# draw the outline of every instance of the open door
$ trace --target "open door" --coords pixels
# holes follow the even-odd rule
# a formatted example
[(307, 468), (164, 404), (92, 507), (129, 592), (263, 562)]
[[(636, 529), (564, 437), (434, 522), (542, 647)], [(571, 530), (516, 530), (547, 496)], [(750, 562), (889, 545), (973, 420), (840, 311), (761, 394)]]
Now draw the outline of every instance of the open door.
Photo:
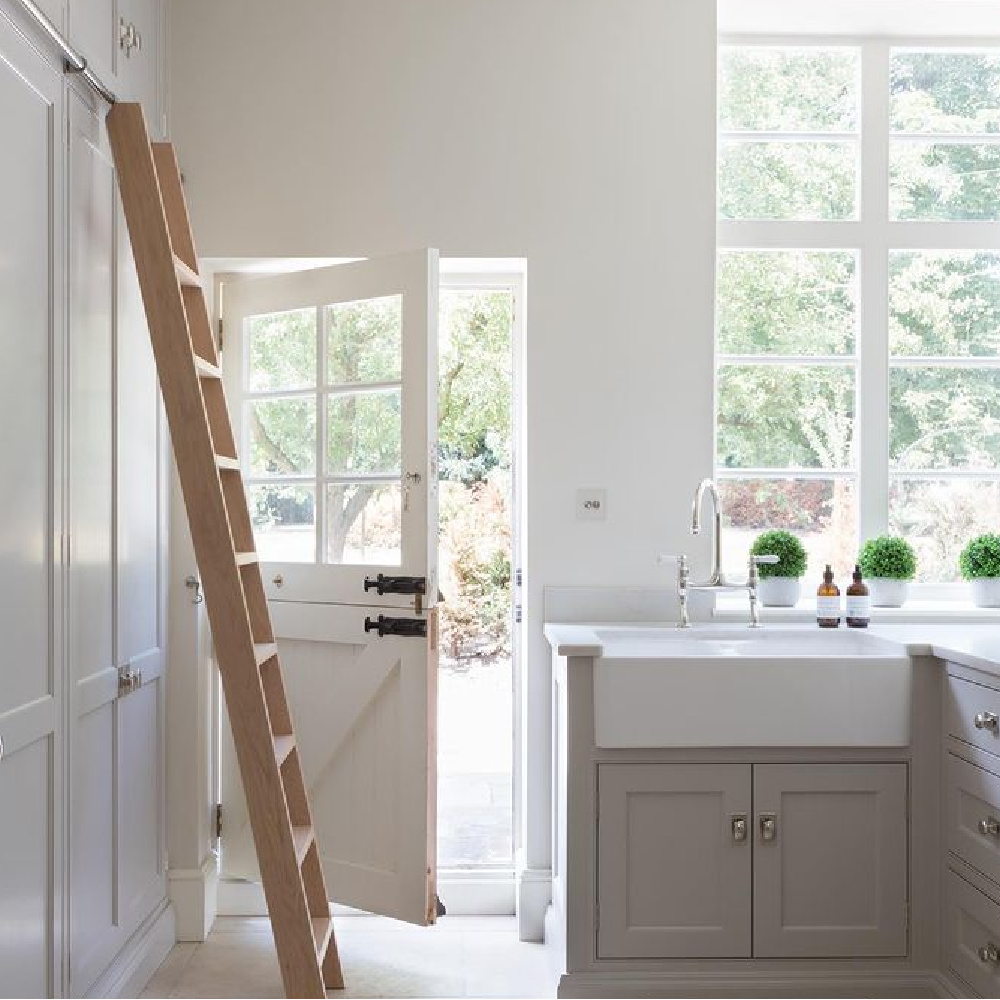
[[(437, 366), (438, 256), (433, 250), (278, 275), (236, 277), (223, 283), (223, 369), (240, 448), (256, 540), (329, 891), (335, 902), (419, 924), (435, 921), (437, 587)], [(257, 879), (256, 858), (226, 714), (222, 714), (222, 877)]]

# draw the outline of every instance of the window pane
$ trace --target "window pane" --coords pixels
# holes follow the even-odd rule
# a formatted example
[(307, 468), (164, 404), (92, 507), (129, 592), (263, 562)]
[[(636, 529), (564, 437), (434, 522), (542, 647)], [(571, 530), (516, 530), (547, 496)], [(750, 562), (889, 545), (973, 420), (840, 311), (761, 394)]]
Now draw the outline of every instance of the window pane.
[(909, 539), (917, 553), (917, 579), (924, 581), (954, 581), (960, 578), (958, 559), (962, 548), (973, 536), (988, 532), (995, 533), (1000, 522), (1000, 482), (974, 479), (903, 480), (893, 482), (890, 498), (890, 530)]
[(722, 478), (719, 483), (724, 519), (723, 555), (725, 571), (737, 579), (745, 577), (749, 550), (756, 536), (766, 530), (782, 529), (792, 532), (802, 541), (809, 557), (804, 585), (806, 596), (811, 592), (809, 588), (818, 584), (825, 564), (830, 563), (840, 577), (853, 567), (858, 552), (856, 491), (853, 479), (842, 478), (822, 480), (786, 479), (751, 480)]
[(312, 473), (315, 469), (316, 443), (316, 406), (314, 397), (276, 397), (246, 403), (246, 416), (249, 439), (250, 474), (255, 476), (274, 475), (300, 475)]
[(996, 52), (930, 52), (898, 51), (893, 54), (891, 62), (891, 122), (893, 130), (917, 132), (963, 133), (1000, 133), (1000, 55)]
[(1000, 356), (1000, 253), (895, 252), (890, 254), (890, 350), (895, 356)]
[(719, 352), (736, 354), (836, 355), (853, 353), (855, 338), (856, 283), (854, 253), (847, 252), (776, 251), (728, 251), (719, 253), (717, 290), (718, 344)]
[(856, 213), (856, 187), (857, 145), (853, 142), (749, 142), (722, 139), (719, 151), (719, 214), (722, 219), (769, 220), (842, 220), (854, 218)]
[(894, 466), (901, 469), (994, 468), (1000, 464), (1000, 369), (919, 368), (893, 368), (890, 372), (890, 456)]
[(315, 492), (312, 486), (273, 483), (251, 485), (248, 490), (248, 498), (256, 545), (261, 561), (312, 562), (316, 561)]
[(399, 482), (382, 484), (362, 483), (344, 483), (328, 484), (326, 488), (327, 562), (337, 564), (354, 564), (401, 565), (401, 487)]
[(401, 391), (397, 389), (389, 391), (335, 394), (328, 399), (327, 458), (329, 475), (369, 474), (386, 475), (399, 475), (401, 459)]
[(249, 391), (304, 389), (315, 385), (317, 348), (316, 313), (315, 309), (302, 309), (252, 317), (246, 321), (248, 348), (246, 383)]
[(331, 305), (326, 310), (328, 362), (328, 380), (331, 384), (361, 382), (398, 381), (401, 377), (401, 296), (394, 295)]
[(992, 221), (1000, 218), (1000, 144), (955, 144), (910, 140), (892, 140), (890, 152), (890, 217), (897, 220), (956, 221)]
[(859, 57), (857, 49), (839, 48), (725, 47), (720, 50), (720, 127), (727, 130), (786, 131), (855, 131), (858, 119)]
[(755, 366), (723, 365), (718, 373), (717, 465), (728, 468), (782, 468), (795, 467), (844, 468), (853, 466), (853, 440), (855, 377), (853, 367), (795, 366)]

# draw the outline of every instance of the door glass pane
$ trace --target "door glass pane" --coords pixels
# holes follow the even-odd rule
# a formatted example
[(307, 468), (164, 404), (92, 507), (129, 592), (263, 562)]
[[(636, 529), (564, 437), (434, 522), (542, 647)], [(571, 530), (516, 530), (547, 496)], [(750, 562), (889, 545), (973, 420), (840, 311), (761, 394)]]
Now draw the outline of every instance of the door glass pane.
[(924, 133), (1000, 133), (1000, 53), (983, 51), (914, 51), (896, 50), (891, 59), (891, 125), (893, 130)]
[(248, 498), (256, 545), (261, 561), (314, 562), (316, 550), (315, 491), (311, 485), (268, 483), (249, 485)]
[(364, 565), (371, 564), (397, 566), (401, 564), (401, 484), (397, 481), (384, 483), (357, 482), (353, 483), (331, 483), (326, 485), (327, 562), (334, 564)]
[(858, 48), (780, 47), (747, 46), (720, 48), (720, 126), (722, 130), (789, 132), (851, 132), (857, 130), (860, 74), (860, 52)]
[(836, 355), (854, 353), (857, 291), (855, 254), (851, 252), (783, 251), (748, 251), (721, 251), (718, 257), (717, 303), (719, 352), (729, 354)]
[(856, 204), (858, 144), (853, 141), (836, 142), (736, 141), (723, 138), (720, 143), (718, 169), (719, 214), (722, 219), (767, 220), (842, 220), (855, 218)]
[(853, 366), (727, 365), (720, 367), (718, 378), (717, 465), (728, 468), (845, 468), (853, 466), (853, 443), (855, 376)]
[(316, 310), (309, 308), (252, 317), (246, 320), (247, 346), (246, 386), (249, 391), (289, 390), (310, 388), (316, 384), (317, 349)]
[(246, 422), (249, 444), (249, 470), (251, 476), (311, 474), (315, 471), (316, 447), (316, 408), (315, 397), (305, 396), (270, 398), (251, 401), (246, 404)]
[(1000, 369), (914, 367), (892, 369), (890, 373), (890, 459), (898, 469), (1000, 468)]
[(327, 350), (327, 379), (329, 384), (399, 381), (401, 377), (401, 353), (402, 303), (400, 294), (329, 305), (326, 310)]
[(913, 544), (917, 557), (917, 580), (939, 582), (957, 581), (960, 577), (958, 562), (959, 553), (970, 539), (982, 533), (996, 533), (1000, 524), (1000, 482), (970, 478), (927, 480), (908, 480), (900, 477), (891, 487), (889, 528), (894, 533), (902, 535)]
[(858, 549), (858, 519), (855, 481), (846, 477), (827, 479), (790, 479), (720, 479), (719, 487), (724, 515), (723, 544), (724, 570), (737, 580), (745, 577), (749, 551), (754, 539), (763, 531), (781, 529), (791, 532), (801, 541), (807, 553), (806, 581), (818, 580), (826, 563), (831, 564), (840, 577), (853, 568)]
[(359, 474), (392, 476), (400, 474), (401, 452), (401, 389), (374, 392), (343, 393), (330, 396), (328, 402), (327, 454), (328, 475), (347, 476)]
[(991, 221), (1000, 219), (1000, 144), (930, 142), (921, 140), (893, 139), (890, 152), (890, 218), (897, 220), (947, 221)]
[(1000, 254), (987, 252), (907, 252), (890, 253), (890, 352), (896, 356), (981, 357), (1000, 356)]

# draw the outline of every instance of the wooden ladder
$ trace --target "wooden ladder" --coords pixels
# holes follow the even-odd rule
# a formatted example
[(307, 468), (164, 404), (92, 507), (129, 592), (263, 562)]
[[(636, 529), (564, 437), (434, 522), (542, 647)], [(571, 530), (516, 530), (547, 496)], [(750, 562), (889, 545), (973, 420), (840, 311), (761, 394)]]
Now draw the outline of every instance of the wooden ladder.
[(177, 466), (199, 568), (283, 982), (287, 997), (325, 997), (325, 990), (344, 987), (328, 897), (266, 599), (236, 447), (176, 158), (170, 143), (151, 143), (140, 104), (116, 103), (107, 115), (107, 125)]

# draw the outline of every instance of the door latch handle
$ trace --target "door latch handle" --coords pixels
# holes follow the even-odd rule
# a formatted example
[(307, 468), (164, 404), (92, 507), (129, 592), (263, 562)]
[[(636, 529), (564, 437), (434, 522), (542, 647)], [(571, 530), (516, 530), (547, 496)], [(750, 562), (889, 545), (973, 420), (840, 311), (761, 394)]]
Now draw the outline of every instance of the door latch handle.
[(426, 577), (404, 576), (389, 576), (379, 573), (375, 579), (366, 576), (363, 586), (366, 593), (374, 589), (380, 597), (386, 594), (413, 594), (422, 595), (426, 593)]
[(759, 817), (759, 824), (761, 841), (765, 843), (773, 843), (777, 837), (777, 818), (775, 813), (762, 813)]
[(394, 636), (427, 638), (427, 619), (421, 619), (390, 617), (379, 615), (377, 619), (365, 617), (364, 628), (366, 633), (376, 631), (380, 638), (389, 635)]
[(733, 814), (731, 817), (731, 828), (732, 840), (736, 843), (744, 843), (747, 841), (748, 827), (746, 814)]

